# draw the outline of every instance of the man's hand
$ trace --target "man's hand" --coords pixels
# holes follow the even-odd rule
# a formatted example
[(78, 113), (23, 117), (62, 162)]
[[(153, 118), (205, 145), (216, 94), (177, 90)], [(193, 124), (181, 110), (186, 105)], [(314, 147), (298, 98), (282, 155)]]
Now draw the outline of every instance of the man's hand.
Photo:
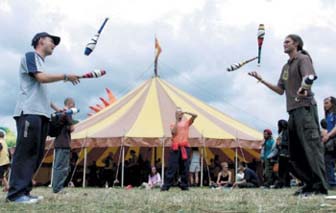
[(255, 78), (259, 81), (262, 81), (262, 79), (261, 75), (256, 72), (257, 71), (254, 71), (250, 72), (247, 74)]
[(304, 89), (301, 87), (300, 87), (297, 92), (297, 95), (300, 97), (307, 97), (308, 95), (308, 91)]
[(325, 143), (330, 139), (328, 138), (330, 138), (328, 134), (325, 134), (322, 138), (322, 142)]
[(66, 76), (66, 81), (70, 81), (73, 85), (75, 85), (79, 83), (80, 83), (79, 77), (77, 75), (69, 74), (67, 75)]
[(279, 136), (276, 140), (276, 144), (279, 145), (281, 144), (281, 138)]

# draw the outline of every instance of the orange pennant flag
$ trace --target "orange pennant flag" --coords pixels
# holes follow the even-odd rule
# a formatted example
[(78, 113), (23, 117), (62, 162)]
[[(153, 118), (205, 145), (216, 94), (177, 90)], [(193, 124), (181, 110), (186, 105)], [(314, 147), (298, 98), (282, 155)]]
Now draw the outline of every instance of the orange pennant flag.
[(101, 97), (98, 98), (103, 102), (105, 108), (106, 107), (110, 105), (110, 103), (103, 98)]
[(155, 45), (156, 53), (155, 60), (157, 60), (159, 56), (162, 51), (162, 50), (157, 38), (155, 38)]
[(116, 100), (116, 99), (112, 92), (109, 88), (106, 88), (106, 91), (108, 95), (109, 101), (110, 104), (114, 103)]

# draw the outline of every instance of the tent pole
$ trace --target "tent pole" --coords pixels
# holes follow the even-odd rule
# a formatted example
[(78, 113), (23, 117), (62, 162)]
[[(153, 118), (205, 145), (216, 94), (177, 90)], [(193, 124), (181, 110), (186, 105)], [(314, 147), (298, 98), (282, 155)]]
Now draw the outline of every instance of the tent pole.
[(53, 179), (54, 168), (55, 158), (55, 149), (54, 147), (53, 154), (53, 158), (51, 170), (51, 178), (50, 187), (52, 187)]
[(124, 186), (124, 168), (125, 154), (125, 147), (123, 141), (124, 140), (122, 137), (122, 170), (121, 185), (122, 189)]
[(162, 182), (162, 186), (164, 183), (164, 172), (165, 162), (164, 155), (165, 149), (164, 144), (164, 140), (165, 139), (161, 138), (162, 146), (162, 162), (161, 160), (162, 164), (161, 172)]
[(237, 182), (238, 167), (238, 159), (237, 150), (237, 146), (235, 149), (235, 181)]
[(200, 176), (201, 174), (200, 181), (200, 187), (203, 187), (203, 163), (204, 157), (203, 159), (204, 153), (204, 148), (202, 149), (201, 160), (201, 166), (200, 171), (201, 169), (201, 173)]
[(84, 161), (83, 176), (83, 182), (82, 187), (85, 188), (86, 179), (86, 175), (87, 161), (87, 147), (85, 147), (84, 150)]
[(154, 147), (154, 166), (155, 164), (155, 163), (157, 159), (157, 147)]

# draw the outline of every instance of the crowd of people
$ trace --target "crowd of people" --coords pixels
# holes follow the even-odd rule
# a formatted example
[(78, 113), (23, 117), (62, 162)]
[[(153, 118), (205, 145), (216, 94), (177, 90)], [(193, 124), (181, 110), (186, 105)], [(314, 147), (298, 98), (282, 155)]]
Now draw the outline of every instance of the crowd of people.
[[(204, 179), (202, 185), (208, 185), (215, 188), (230, 187), (254, 187), (275, 188), (292, 187), (290, 186), (304, 184), (294, 176), (289, 153), (289, 145), (288, 122), (282, 119), (277, 122), (278, 130), (278, 136), (274, 140), (273, 132), (269, 129), (263, 130), (264, 141), (261, 148), (260, 161), (254, 161), (248, 164), (244, 163), (240, 163), (236, 175), (234, 169), (234, 164), (227, 162), (221, 162), (218, 155), (211, 159), (208, 167), (205, 163), (201, 171), (201, 155), (197, 147), (192, 148), (190, 155), (189, 175), (188, 186), (200, 186), (200, 173), (202, 170)], [(321, 142), (325, 148), (324, 156), (325, 162), (326, 178), (330, 188), (335, 187), (335, 157), (336, 151), (334, 135), (336, 132), (336, 99), (333, 97), (329, 97), (324, 100), (325, 118), (321, 120)], [(138, 186), (140, 182), (146, 188), (152, 188), (147, 185), (151, 186), (153, 182), (150, 177), (145, 185), (146, 173), (143, 175), (141, 171), (147, 172), (151, 169), (150, 175), (158, 174), (157, 168), (161, 169), (161, 164), (159, 163), (150, 168), (150, 162), (142, 160), (141, 155), (138, 161), (134, 151), (131, 151), (131, 159), (126, 162), (125, 170), (127, 175), (133, 176), (132, 180), (126, 177), (125, 181), (126, 185)], [(119, 179), (121, 177), (115, 177), (117, 166), (114, 162), (113, 172), (109, 173), (102, 180), (108, 179), (111, 181), (115, 178)], [(105, 170), (113, 162), (109, 163), (112, 158), (112, 154), (104, 160), (106, 166), (101, 168)], [(180, 182), (179, 175), (174, 175), (173, 185), (179, 186)], [(135, 163), (137, 169), (133, 170), (131, 162)], [(159, 176), (157, 183), (161, 183), (161, 179)], [(93, 186), (104, 186), (102, 184)], [(96, 175), (94, 179), (98, 179)]]

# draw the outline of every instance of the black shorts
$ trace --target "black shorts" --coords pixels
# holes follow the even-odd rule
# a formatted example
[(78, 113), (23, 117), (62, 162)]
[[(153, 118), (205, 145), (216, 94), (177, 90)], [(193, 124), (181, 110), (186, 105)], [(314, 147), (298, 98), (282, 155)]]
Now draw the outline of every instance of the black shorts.
[(6, 165), (0, 166), (0, 180), (5, 176), (8, 170), (9, 165), (8, 164)]

